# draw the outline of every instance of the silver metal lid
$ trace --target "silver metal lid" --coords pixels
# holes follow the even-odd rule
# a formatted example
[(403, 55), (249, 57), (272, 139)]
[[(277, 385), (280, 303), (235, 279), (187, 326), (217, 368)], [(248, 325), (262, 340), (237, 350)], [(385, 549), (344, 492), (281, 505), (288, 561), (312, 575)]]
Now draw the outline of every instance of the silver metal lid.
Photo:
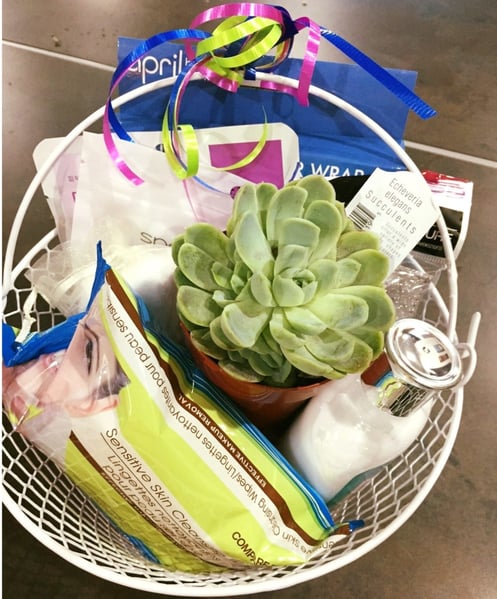
[(441, 390), (453, 387), (460, 381), (462, 374), (462, 367), (461, 358), (455, 346), (447, 336), (431, 324), (417, 319), (407, 318), (396, 321), (389, 330), (385, 339), (385, 349), (394, 375), (404, 381), (425, 389)]

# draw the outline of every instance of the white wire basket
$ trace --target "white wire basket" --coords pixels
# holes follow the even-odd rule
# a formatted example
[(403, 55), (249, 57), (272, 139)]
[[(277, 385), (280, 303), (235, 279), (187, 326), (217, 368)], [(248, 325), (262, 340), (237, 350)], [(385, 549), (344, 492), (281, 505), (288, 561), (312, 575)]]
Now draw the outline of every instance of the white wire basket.
[[(169, 570), (148, 560), (68, 478), (54, 463), (13, 430), (5, 414), (3, 418), (3, 503), (19, 523), (41, 543), (72, 564), (96, 576), (132, 588), (166, 595), (195, 597), (232, 596), (286, 588), (330, 573), (356, 560), (381, 544), (405, 523), (426, 498), (443, 470), (456, 438), (462, 412), (463, 390), (462, 386), (439, 396), (434, 402), (428, 422), (417, 440), (401, 455), (347, 496), (333, 509), (332, 516), (337, 522), (363, 518), (365, 526), (302, 565), (201, 574), (191, 574)], [(104, 111), (103, 106), (74, 128), (51, 154), (28, 187), (14, 220), (5, 255), (4, 274), (4, 320), (15, 327), (31, 325), (31, 330), (45, 330), (64, 319), (34, 291), (25, 275), (39, 256), (52, 250), (58, 243), (55, 229), (46, 235), (13, 267), (15, 250), (27, 210), (37, 189), (65, 149), (85, 130), (101, 118)], [(438, 225), (441, 232), (447, 260), (448, 298), (444, 299), (437, 289), (433, 287), (425, 318), (444, 330), (454, 341), (457, 312), (457, 270), (446, 226), (440, 213)], [(346, 111), (371, 129), (402, 161), (407, 169), (422, 176), (416, 165), (393, 138), (366, 115), (345, 101), (322, 89), (311, 86), (310, 94)], [(117, 107), (141, 95), (172, 84), (175, 78), (168, 78), (143, 86), (124, 95), (112, 103)], [(259, 73), (256, 81), (246, 84), (257, 85), (260, 80), (271, 80), (286, 86), (297, 87), (298, 81), (283, 77)]]

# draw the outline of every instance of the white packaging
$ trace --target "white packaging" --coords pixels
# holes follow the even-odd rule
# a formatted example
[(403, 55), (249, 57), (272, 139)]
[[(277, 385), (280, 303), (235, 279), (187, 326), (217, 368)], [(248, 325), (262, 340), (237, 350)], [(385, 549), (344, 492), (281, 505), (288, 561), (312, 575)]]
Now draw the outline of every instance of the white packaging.
[[(220, 228), (224, 227), (231, 213), (233, 189), (249, 181), (257, 183), (263, 180), (281, 187), (295, 176), (299, 160), (298, 138), (291, 128), (281, 123), (258, 125), (222, 127), (196, 130), (200, 159), (199, 171), (195, 177), (183, 181), (174, 173), (162, 151), (162, 135), (159, 131), (131, 133), (136, 143), (115, 140), (121, 156), (145, 181), (140, 185), (135, 185), (119, 171), (108, 154), (102, 135), (86, 132), (63, 153), (44, 183), (43, 188), (56, 221), (60, 241), (72, 240), (75, 256), (78, 251), (93, 252), (96, 243), (102, 240), (104, 250), (109, 246), (146, 244), (167, 245), (187, 226), (195, 222), (208, 222)], [(39, 168), (59, 142), (60, 138), (43, 140), (34, 151), (35, 164)], [(261, 140), (265, 140), (260, 153), (245, 165), (232, 170), (223, 169), (243, 160)]]

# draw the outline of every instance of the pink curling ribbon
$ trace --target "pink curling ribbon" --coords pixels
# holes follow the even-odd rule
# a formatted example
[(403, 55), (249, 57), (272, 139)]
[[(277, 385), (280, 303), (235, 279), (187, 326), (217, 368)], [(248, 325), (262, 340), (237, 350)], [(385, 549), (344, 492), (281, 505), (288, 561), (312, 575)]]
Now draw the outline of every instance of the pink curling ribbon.
[[(257, 71), (271, 72), (289, 56), (295, 35), (303, 29), (309, 30), (297, 88), (286, 86), (273, 82), (262, 81), (259, 87), (291, 94), (304, 106), (309, 105), (309, 91), (317, 58), (321, 37), (334, 45), (384, 85), (421, 117), (428, 118), (436, 114), (434, 110), (383, 68), (339, 35), (322, 27), (307, 17), (303, 17), (293, 20), (284, 7), (247, 2), (214, 6), (194, 17), (189, 29), (179, 29), (154, 36), (141, 44), (119, 64), (113, 76), (105, 109), (103, 125), (104, 140), (109, 153), (117, 168), (135, 185), (144, 181), (128, 167), (120, 155), (111, 134), (112, 129), (123, 140), (134, 141), (120, 124), (112, 108), (111, 98), (120, 81), (138, 60), (156, 46), (167, 41), (180, 41), (184, 43), (186, 55), (190, 61), (180, 74), (172, 90), (163, 120), (163, 140), (166, 156), (173, 170), (180, 178), (195, 177), (199, 165), (198, 146), (192, 125), (181, 125), (179, 117), (182, 98), (188, 84), (196, 73), (217, 86), (231, 92), (236, 92), (243, 79), (255, 79)], [(211, 34), (201, 31), (199, 27), (217, 20), (221, 21)], [(246, 159), (246, 164), (255, 158), (253, 151)], [(241, 166), (239, 161), (234, 165), (228, 165), (224, 170)]]
[[(174, 89), (169, 102), (174, 104), (173, 113), (166, 112), (163, 124), (163, 143), (168, 160), (173, 169), (181, 179), (196, 174), (199, 161), (195, 154), (198, 150), (195, 140), (190, 136), (190, 145), (181, 142), (178, 131), (186, 129), (178, 124), (179, 107), (185, 87), (185, 81), (190, 80), (195, 72), (219, 87), (231, 92), (236, 92), (243, 79), (243, 70), (249, 65), (266, 56), (268, 51), (276, 47), (276, 54), (271, 64), (272, 66), (286, 58), (285, 53), (290, 43), (287, 39), (281, 47), (279, 43), (283, 36), (283, 16), (281, 11), (271, 6), (249, 3), (218, 6), (203, 12), (192, 21), (190, 28), (195, 29), (211, 20), (224, 19), (214, 30), (211, 38), (199, 42), (194, 46), (187, 42), (185, 46), (186, 55), (192, 61), (180, 84), (181, 92), (175, 94)], [(261, 152), (265, 143), (259, 143), (246, 157), (218, 170), (231, 170), (249, 163)], [(182, 160), (180, 147), (186, 157), (186, 162)], [(187, 130), (191, 133), (192, 127), (187, 125)], [(198, 60), (204, 56), (208, 59)]]
[(187, 41), (191, 39), (201, 40), (210, 35), (204, 32), (183, 29), (169, 32), (159, 33), (141, 43), (123, 59), (116, 69), (111, 80), (109, 91), (104, 109), (103, 120), (103, 138), (108, 152), (117, 169), (129, 180), (136, 185), (143, 183), (143, 179), (126, 164), (119, 152), (112, 135), (112, 128), (120, 138), (127, 141), (134, 141), (122, 127), (115, 114), (112, 104), (112, 96), (122, 79), (139, 59), (154, 48), (166, 42), (179, 41)]
[[(305, 27), (310, 28), (297, 89), (272, 82), (261, 82), (261, 88), (283, 91), (294, 95), (301, 104), (306, 106), (310, 103), (308, 94), (318, 54), (321, 34), (319, 25), (305, 17), (292, 21), (290, 16), (285, 9), (271, 6), (249, 3), (235, 3), (211, 8), (199, 14), (190, 24), (190, 28), (196, 28), (209, 22), (221, 18), (246, 16), (251, 17), (260, 16), (280, 24), (283, 28), (281, 37), (276, 48), (276, 56), (274, 61), (264, 66), (255, 66), (256, 70), (268, 71), (273, 70), (289, 55), (295, 34)], [(219, 86), (235, 92), (239, 85), (238, 81), (225, 81), (222, 75), (209, 69), (209, 65), (199, 69), (204, 77)], [(195, 55), (191, 44), (186, 44), (186, 53), (189, 59), (193, 59)], [(200, 42), (198, 46), (199, 49), (206, 46)]]
[[(240, 70), (254, 65), (255, 69), (272, 70), (288, 56), (293, 42), (293, 36), (305, 26), (309, 27), (309, 34), (305, 55), (297, 89), (274, 84), (260, 86), (293, 94), (304, 105), (309, 105), (308, 92), (318, 53), (320, 37), (320, 27), (308, 19), (302, 19), (294, 24), (289, 15), (284, 9), (271, 6), (251, 3), (236, 3), (214, 7), (199, 14), (190, 24), (190, 29), (195, 29), (212, 21), (224, 19), (218, 27), (214, 29), (212, 38), (199, 42), (194, 49), (192, 44), (185, 43), (186, 56), (193, 61), (205, 52), (210, 54), (212, 60), (202, 61), (191, 67), (212, 83), (230, 92), (235, 92), (244, 78)], [(166, 124), (167, 114), (163, 126), (163, 142), (169, 162), (177, 174), (183, 178), (193, 174), (198, 165), (198, 159), (194, 159), (190, 164), (183, 162), (178, 150), (180, 146), (178, 132), (179, 128), (176, 118)], [(235, 168), (254, 159), (263, 148), (263, 144), (258, 144), (257, 150), (250, 153), (243, 159), (232, 165), (225, 166), (223, 170)], [(256, 62), (274, 48), (275, 55), (272, 61), (261, 64)], [(175, 118), (179, 112), (180, 96), (175, 97)], [(183, 144), (183, 152), (188, 157), (189, 149)], [(236, 54), (229, 53), (236, 46)], [(271, 35), (270, 45), (266, 43)]]
[(309, 106), (309, 89), (311, 84), (319, 49), (321, 35), (321, 31), (319, 25), (306, 17), (295, 20), (294, 23), (298, 31), (306, 27), (309, 27), (308, 38), (301, 67), (298, 88), (283, 85), (275, 82), (263, 81), (260, 84), (260, 88), (282, 92), (295, 96), (299, 103), (305, 106)]

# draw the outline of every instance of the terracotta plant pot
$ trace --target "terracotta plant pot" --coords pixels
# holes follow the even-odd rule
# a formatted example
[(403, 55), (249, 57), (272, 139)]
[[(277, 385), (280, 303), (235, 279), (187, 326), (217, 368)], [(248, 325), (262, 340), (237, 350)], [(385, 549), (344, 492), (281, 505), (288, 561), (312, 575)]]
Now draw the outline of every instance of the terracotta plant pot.
[(190, 351), (195, 362), (209, 380), (223, 391), (237, 404), (250, 420), (264, 432), (277, 433), (289, 421), (290, 417), (320, 389), (325, 385), (334, 382), (327, 379), (321, 379), (309, 385), (287, 388), (270, 386), (259, 383), (254, 383), (240, 380), (233, 377), (221, 368), (216, 361), (196, 348), (191, 341), (189, 331), (182, 325), (187, 346)]

